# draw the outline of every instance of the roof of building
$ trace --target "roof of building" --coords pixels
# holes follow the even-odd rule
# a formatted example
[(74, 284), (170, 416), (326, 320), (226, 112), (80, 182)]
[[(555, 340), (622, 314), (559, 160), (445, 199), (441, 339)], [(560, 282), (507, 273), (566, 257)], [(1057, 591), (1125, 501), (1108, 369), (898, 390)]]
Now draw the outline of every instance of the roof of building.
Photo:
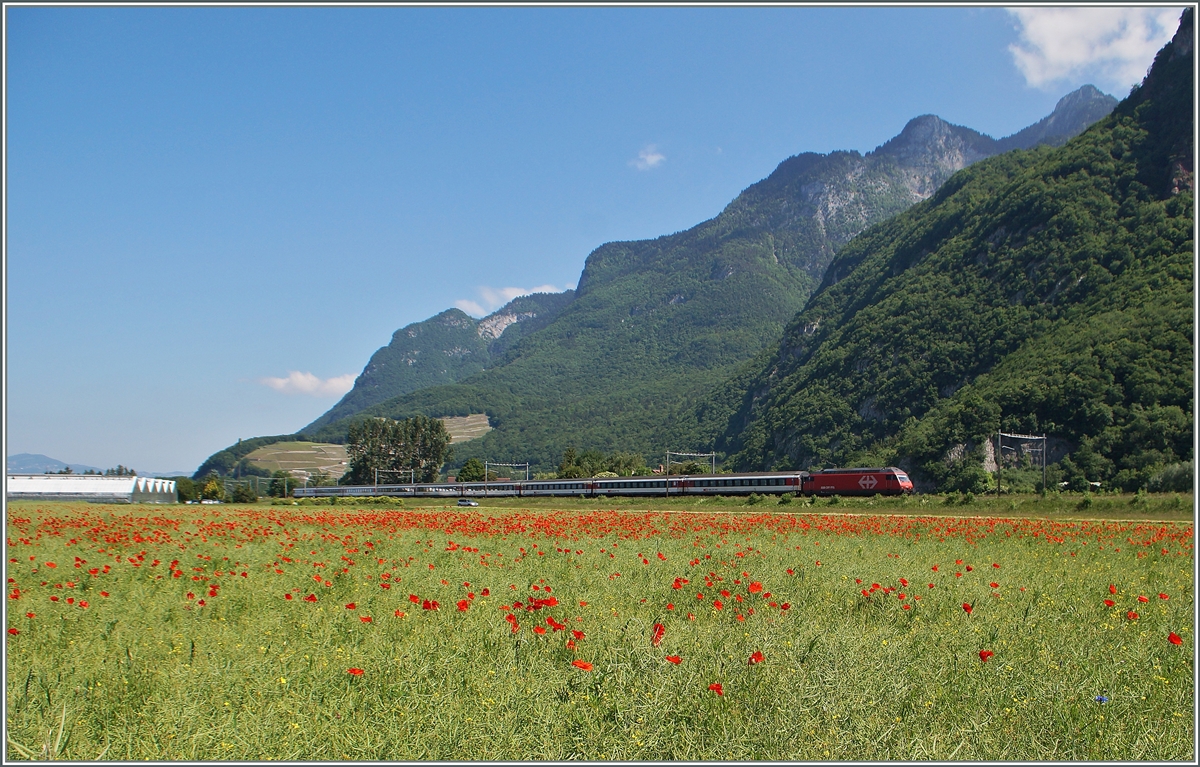
[(5, 483), (7, 494), (26, 493), (40, 493), (94, 495), (100, 494), (127, 495), (134, 493), (174, 493), (176, 484), (174, 480), (136, 476), (115, 476), (76, 474), (7, 474)]

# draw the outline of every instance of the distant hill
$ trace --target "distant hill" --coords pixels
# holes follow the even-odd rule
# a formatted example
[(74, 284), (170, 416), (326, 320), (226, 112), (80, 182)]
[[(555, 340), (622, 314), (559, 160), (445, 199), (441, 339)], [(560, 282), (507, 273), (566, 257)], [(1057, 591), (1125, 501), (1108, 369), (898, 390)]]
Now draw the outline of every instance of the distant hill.
[(542, 293), (518, 297), (497, 311), (478, 321), (458, 309), (449, 309), (427, 320), (411, 324), (395, 332), (390, 343), (376, 352), (356, 380), (352, 389), (332, 408), (312, 423), (302, 429), (301, 433), (314, 433), (326, 424), (351, 416), (387, 399), (430, 386), (453, 383), (481, 371), (502, 360), (507, 352), (525, 335), (543, 327), (555, 318), (574, 297), (574, 290), (551, 294)]
[[(471, 457), (528, 460), (543, 468), (554, 464), (565, 447), (630, 450), (653, 456), (663, 449), (696, 447), (703, 432), (686, 410), (776, 339), (826, 275), (835, 253), (861, 231), (928, 198), (956, 172), (1015, 143), (1024, 147), (1076, 134), (1087, 127), (1085, 103), (1101, 111), (1112, 99), (1090, 88), (1060, 102), (1061, 109), (1041, 129), (1000, 141), (928, 114), (910, 121), (899, 135), (871, 152), (804, 153), (783, 161), (769, 177), (747, 188), (716, 217), (682, 232), (650, 240), (607, 243), (590, 253), (574, 294), (535, 323), (510, 325), (497, 339), (502, 342), (516, 326), (522, 336), (498, 355), (492, 346), (486, 361), (466, 315), (450, 311), (397, 332), (390, 345), (376, 353), (347, 398), (302, 431), (308, 438), (330, 442), (343, 441), (350, 418), (363, 414), (401, 418), (418, 414), (440, 417), (487, 413), (494, 429), (483, 437), (455, 447), (456, 463)], [(417, 381), (420, 359), (438, 360)], [(455, 381), (429, 383), (431, 375)]]
[(1092, 480), (1128, 490), (1150, 486), (1154, 477), (1193, 459), (1193, 57), (1192, 12), (1189, 8), (1173, 41), (1160, 52), (1144, 82), (1109, 115), (1060, 148), (1008, 153), (976, 164), (952, 177), (933, 198), (863, 233), (838, 254), (818, 291), (771, 349), (697, 409), (696, 420), (711, 426), (728, 417), (717, 442), (741, 469), (894, 464), (907, 468), (930, 487), (979, 491), (990, 438), (998, 430), (1052, 436), (1051, 460), (1062, 459), (1055, 472), (1082, 489)]
[(86, 471), (103, 471), (97, 467), (81, 464), (69, 464), (41, 454), (34, 454), (23, 453), (6, 457), (6, 471), (10, 474), (57, 472), (69, 467), (74, 473), (82, 473)]

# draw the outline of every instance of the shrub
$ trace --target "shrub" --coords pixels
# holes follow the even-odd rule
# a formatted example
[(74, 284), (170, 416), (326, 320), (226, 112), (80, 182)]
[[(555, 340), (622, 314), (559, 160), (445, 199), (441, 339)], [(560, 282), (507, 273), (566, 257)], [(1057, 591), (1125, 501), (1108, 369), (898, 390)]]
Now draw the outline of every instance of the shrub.
[(248, 485), (238, 485), (233, 490), (231, 498), (233, 503), (255, 503), (258, 499), (258, 495), (254, 488)]
[(1192, 492), (1194, 483), (1193, 463), (1190, 461), (1170, 465), (1164, 468), (1162, 472), (1150, 478), (1149, 487), (1150, 492)]

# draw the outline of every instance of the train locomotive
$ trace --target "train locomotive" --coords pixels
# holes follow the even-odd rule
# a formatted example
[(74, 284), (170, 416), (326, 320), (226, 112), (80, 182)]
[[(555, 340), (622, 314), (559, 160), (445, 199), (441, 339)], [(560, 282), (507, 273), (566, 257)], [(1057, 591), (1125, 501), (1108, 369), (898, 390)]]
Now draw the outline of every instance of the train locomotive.
[(809, 496), (852, 495), (900, 495), (914, 492), (913, 483), (903, 470), (893, 467), (880, 468), (842, 468), (813, 471), (759, 472), (755, 473), (606, 478), (440, 483), (423, 483), (299, 488), (294, 491), (295, 498), (382, 496), (422, 498), (463, 498), (478, 499), (492, 497), (585, 497), (636, 496), (655, 497), (768, 494), (779, 495), (791, 493)]

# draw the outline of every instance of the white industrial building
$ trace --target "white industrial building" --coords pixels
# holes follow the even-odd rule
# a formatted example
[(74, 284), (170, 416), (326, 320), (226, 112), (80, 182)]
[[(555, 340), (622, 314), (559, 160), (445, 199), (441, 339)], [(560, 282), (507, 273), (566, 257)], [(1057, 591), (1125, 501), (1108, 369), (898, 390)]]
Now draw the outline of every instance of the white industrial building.
[(83, 501), (102, 503), (177, 503), (176, 481), (150, 477), (130, 476), (112, 476), (77, 474), (18, 474), (6, 476), (6, 499)]

